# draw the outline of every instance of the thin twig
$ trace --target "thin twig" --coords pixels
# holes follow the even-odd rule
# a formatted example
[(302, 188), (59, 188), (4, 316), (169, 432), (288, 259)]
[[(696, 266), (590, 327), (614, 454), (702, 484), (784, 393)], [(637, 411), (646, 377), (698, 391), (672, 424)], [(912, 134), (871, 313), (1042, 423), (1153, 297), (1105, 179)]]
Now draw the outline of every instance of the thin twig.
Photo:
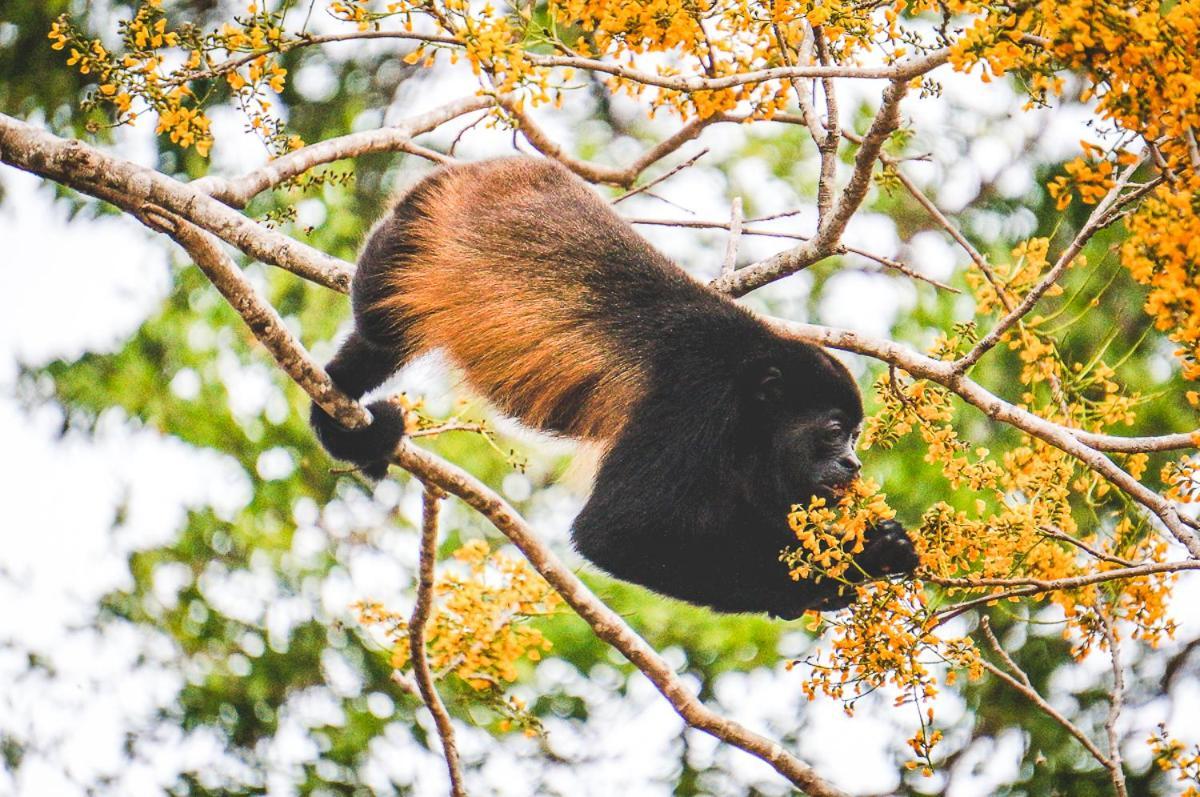
[(1047, 526), (1042, 526), (1038, 529), (1044, 534), (1050, 537), (1067, 543), (1079, 548), (1097, 559), (1120, 565), (1127, 568), (1139, 567), (1143, 564), (1105, 553), (1058, 529)]
[(990, 618), (986, 615), (980, 617), (980, 627), (990, 645), (994, 651), (1001, 659), (1012, 674), (1019, 679), (1022, 684), (1032, 689), (1032, 683), (1027, 674), (1016, 663), (1005, 650), (991, 628)]
[(736, 268), (743, 218), (742, 197), (734, 197), (731, 203), (730, 220), (728, 229), (729, 233), (727, 240), (725, 253), (720, 272), (721, 276), (733, 272)]
[[(830, 254), (854, 254), (880, 264), (886, 269), (893, 270), (911, 278), (928, 284), (941, 290), (956, 294), (962, 293), (959, 289), (920, 273), (911, 267), (899, 261), (856, 247), (839, 243)], [(699, 229), (717, 229), (730, 230), (730, 224), (726, 222), (684, 219), (659, 219), (635, 217), (624, 217), (630, 224), (652, 226), (668, 226)], [(801, 241), (809, 241), (811, 236), (743, 226), (740, 232), (741, 236), (770, 237)], [(802, 211), (790, 211), (745, 221), (750, 222), (767, 220), (795, 214)]]
[(1106, 613), (1102, 606), (1099, 613), (1101, 623), (1110, 653), (1113, 684), (1109, 709), (1105, 724), (1109, 750), (1108, 761), (1108, 768), (1118, 797), (1127, 797), (1127, 788), (1120, 748), (1120, 741), (1116, 726), (1124, 705), (1125, 685), (1123, 668), (1120, 662), (1120, 649), (1119, 636), (1114, 628), (1113, 618)]
[(416, 600), (409, 623), (409, 641), (415, 680), (425, 704), (432, 714), (442, 746), (448, 770), (452, 797), (466, 797), (466, 794), (452, 722), (436, 688), (428, 660), (425, 641), (426, 625), (431, 615), (438, 531), (438, 510), (441, 497), (439, 488), (427, 486), (423, 496), (423, 509), (418, 581)]
[[(1023, 695), (1080, 742), (1093, 757), (1107, 769), (1111, 768), (1110, 760), (1080, 728), (1051, 706), (1031, 685), (1028, 678), (1016, 666), (1008, 656), (1001, 651), (1003, 659), (1020, 674), (1020, 678), (1009, 674), (991, 662), (981, 657), (978, 662), (994, 676), (998, 678)], [(994, 642), (997, 649), (999, 644), (988, 628), (989, 642)]]
[(644, 185), (632, 189), (612, 200), (612, 204), (615, 205), (635, 195), (648, 191), (655, 186), (665, 181), (676, 174), (693, 165), (710, 151), (705, 148)]

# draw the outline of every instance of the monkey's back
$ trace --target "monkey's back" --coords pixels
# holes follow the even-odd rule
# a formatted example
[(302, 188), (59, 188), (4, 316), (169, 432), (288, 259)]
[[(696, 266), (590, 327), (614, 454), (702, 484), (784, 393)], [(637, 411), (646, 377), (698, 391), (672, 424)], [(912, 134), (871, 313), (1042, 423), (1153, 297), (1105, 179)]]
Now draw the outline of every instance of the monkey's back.
[(352, 293), (359, 330), (381, 344), (403, 347), (410, 354), (440, 347), (460, 366), (470, 384), (506, 412), (533, 427), (594, 440), (612, 440), (653, 377), (653, 363), (701, 332), (696, 323), (721, 336), (722, 319), (737, 329), (757, 328), (741, 308), (695, 281), (651, 247), (582, 181), (551, 161), (521, 157), (444, 167), (417, 184), (376, 230), (362, 256)]

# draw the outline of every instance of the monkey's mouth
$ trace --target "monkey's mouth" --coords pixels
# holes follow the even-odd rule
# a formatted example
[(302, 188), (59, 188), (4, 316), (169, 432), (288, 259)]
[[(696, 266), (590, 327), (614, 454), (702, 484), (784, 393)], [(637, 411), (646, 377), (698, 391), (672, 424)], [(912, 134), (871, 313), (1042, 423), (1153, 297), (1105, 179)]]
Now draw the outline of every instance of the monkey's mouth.
[(849, 490), (854, 480), (852, 478), (834, 481), (824, 482), (820, 484), (821, 488), (833, 498), (839, 500), (844, 497)]

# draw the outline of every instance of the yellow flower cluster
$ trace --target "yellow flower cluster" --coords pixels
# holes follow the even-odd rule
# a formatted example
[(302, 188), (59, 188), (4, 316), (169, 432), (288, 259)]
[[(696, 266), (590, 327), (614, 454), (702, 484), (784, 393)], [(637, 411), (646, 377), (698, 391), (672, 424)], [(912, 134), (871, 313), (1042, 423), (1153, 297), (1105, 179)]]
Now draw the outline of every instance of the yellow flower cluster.
[[(465, 575), (450, 568), (442, 572), (434, 588), (434, 606), (426, 626), (427, 654), (431, 668), (438, 673), (452, 673), (476, 690), (498, 689), (517, 678), (517, 663), (524, 658), (535, 662), (552, 646), (539, 630), (528, 625), (529, 619), (551, 615), (561, 604), (561, 600), (524, 559), (515, 558), (500, 552), (490, 552), (486, 543), (476, 539), (456, 551), (453, 558), (467, 569)], [(409, 629), (407, 620), (372, 603), (357, 606), (361, 622), (382, 628), (392, 644), (391, 665), (400, 670), (410, 665)]]
[[(98, 39), (87, 39), (64, 14), (53, 23), (48, 35), (54, 49), (69, 51), (67, 65), (76, 67), (83, 74), (97, 76), (97, 90), (87, 104), (110, 106), (115, 112), (115, 125), (131, 123), (142, 111), (133, 110), (136, 101), (158, 116), (156, 131), (182, 147), (192, 147), (204, 157), (212, 145), (210, 123), (203, 108), (218, 95), (208, 86), (199, 95), (192, 89), (195, 80), (223, 75), (234, 97), (248, 119), (251, 128), (260, 134), (272, 154), (278, 155), (301, 146), (300, 138), (285, 133), (282, 122), (274, 114), (266, 92), (282, 93), (287, 73), (274, 55), (288, 46), (281, 25), (282, 15), (259, 11), (257, 3), (250, 3), (247, 15), (206, 35), (189, 25), (171, 31), (159, 0), (144, 0), (130, 21), (119, 23), (123, 53), (109, 53)], [(229, 56), (259, 53), (247, 61)], [(182, 51), (182, 60), (168, 50)]]
[[(1122, 262), (1138, 281), (1151, 288), (1145, 309), (1178, 346), (1186, 378), (1200, 378), (1200, 77), (1200, 0), (1160, 3), (1147, 0), (1094, 0), (1066, 3), (1042, 0), (1015, 11), (993, 9), (985, 2), (951, 3), (959, 12), (977, 15), (974, 24), (954, 46), (952, 62), (962, 70), (982, 63), (985, 77), (1018, 70), (1024, 78), (1034, 102), (1043, 102), (1063, 86), (1054, 73), (1068, 68), (1087, 80), (1084, 96), (1095, 98), (1098, 114), (1122, 131), (1140, 136), (1153, 154), (1159, 170), (1173, 175), (1127, 220), (1130, 236), (1121, 251)], [(1110, 188), (1115, 167), (1132, 162), (1134, 156), (1117, 150), (1106, 154), (1091, 146), (1083, 158), (1068, 164), (1067, 175), (1055, 178), (1048, 187), (1061, 210), (1070, 202), (1072, 185), (1084, 202), (1095, 202)]]
[(878, 492), (879, 485), (871, 480), (855, 480), (836, 506), (828, 507), (824, 498), (813, 497), (808, 505), (794, 505), (788, 517), (789, 525), (800, 543), (799, 548), (786, 552), (783, 558), (789, 565), (792, 578), (796, 580), (828, 578), (845, 582), (852, 580), (854, 557), (863, 551), (866, 529), (880, 521), (893, 518), (896, 514), (886, 503), (886, 496)]
[(1200, 379), (1200, 171), (1193, 171), (1159, 187), (1127, 221), (1130, 235), (1121, 248), (1121, 260), (1136, 280), (1149, 288), (1144, 310), (1155, 319), (1155, 326), (1180, 347), (1175, 354), (1180, 358), (1185, 379)]
[(1180, 797), (1200, 797), (1200, 745), (1194, 745), (1189, 749), (1180, 741), (1170, 737), (1165, 727), (1160, 725), (1156, 733), (1151, 736), (1148, 741), (1154, 756), (1155, 763), (1165, 772), (1174, 772), (1176, 781), (1187, 785), (1178, 793)]

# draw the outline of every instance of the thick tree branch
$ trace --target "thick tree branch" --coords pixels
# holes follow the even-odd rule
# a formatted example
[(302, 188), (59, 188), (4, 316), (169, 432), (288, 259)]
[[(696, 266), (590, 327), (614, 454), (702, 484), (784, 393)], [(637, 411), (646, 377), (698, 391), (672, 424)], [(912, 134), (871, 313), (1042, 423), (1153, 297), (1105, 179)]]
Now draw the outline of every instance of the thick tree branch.
[(145, 208), (138, 215), (147, 225), (168, 235), (181, 245), (227, 301), (242, 317), (253, 334), (273, 356), (280, 367), (328, 413), (342, 426), (353, 429), (365, 427), (371, 422), (371, 413), (336, 389), (328, 376), (290, 332), (273, 306), (259, 297), (241, 269), (222, 251), (216, 238), (184, 220), (154, 208)]
[(257, 259), (286, 269), (302, 277), (342, 292), (348, 291), (353, 266), (255, 223), (213, 198), (160, 173), (105, 154), (80, 141), (61, 138), (4, 114), (0, 114), (0, 161), (116, 204), (131, 213), (146, 203), (161, 207), (208, 231)]

